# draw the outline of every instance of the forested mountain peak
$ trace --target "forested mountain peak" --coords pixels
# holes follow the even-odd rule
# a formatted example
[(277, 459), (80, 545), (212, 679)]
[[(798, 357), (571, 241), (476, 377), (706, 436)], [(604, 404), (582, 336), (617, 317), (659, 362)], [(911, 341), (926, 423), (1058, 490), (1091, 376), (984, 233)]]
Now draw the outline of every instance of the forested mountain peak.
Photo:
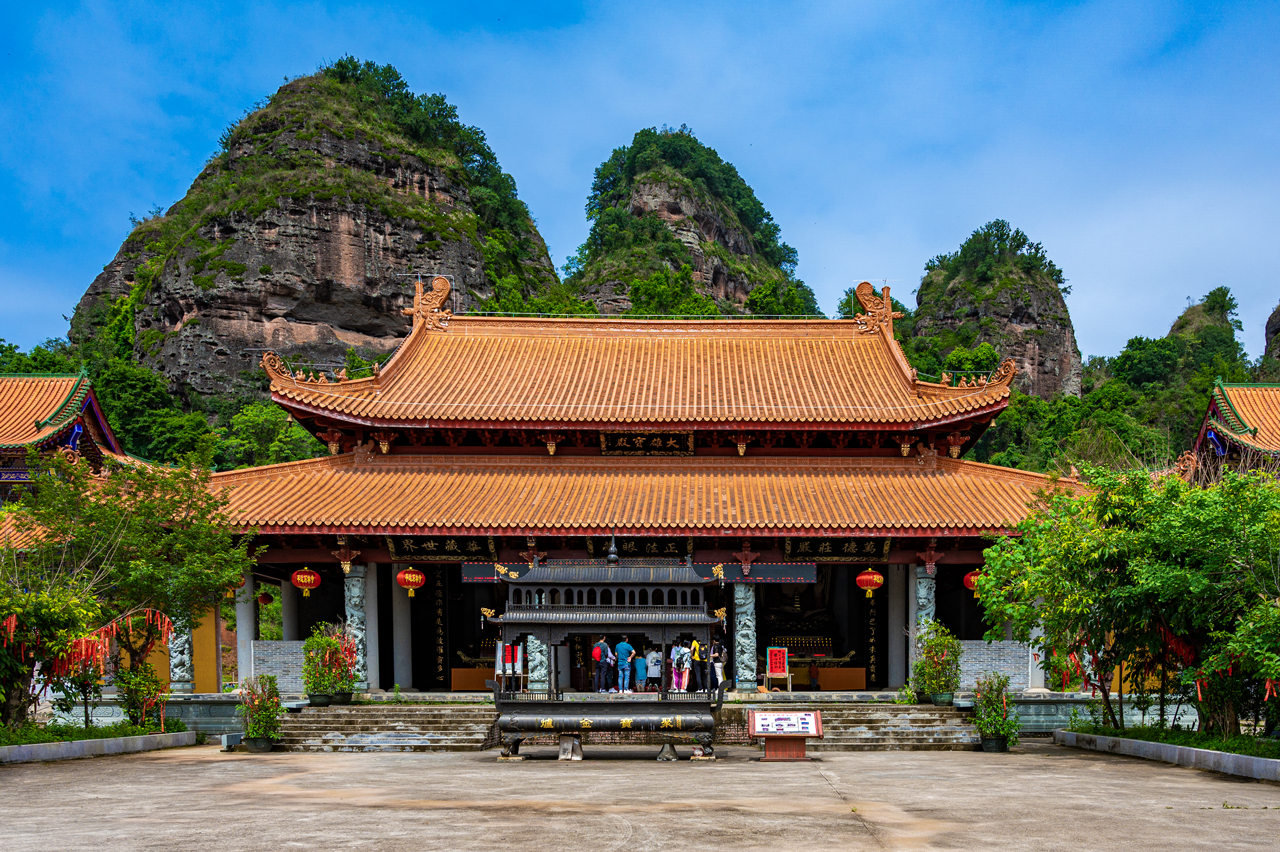
[(388, 352), (409, 328), (401, 309), (412, 299), (412, 273), (446, 274), (454, 277), (454, 310), (463, 310), (492, 295), (495, 280), (512, 279), (531, 289), (556, 281), (547, 252), (511, 177), (502, 171), (481, 130), (464, 124), (442, 94), (414, 95), (394, 68), (346, 57), (311, 75), (290, 81), (225, 131), (216, 152), (178, 203), (136, 223), (117, 256), (94, 281), (78, 307), (72, 335), (83, 343), (105, 332), (109, 355), (135, 360), (163, 373), (171, 390), (196, 405), (198, 398), (259, 391), (257, 360), (263, 347), (315, 360), (339, 360), (349, 346), (373, 355)]
[(925, 374), (936, 374), (946, 367), (946, 358), (954, 349), (973, 350), (984, 344), (1019, 363), (1018, 388), (1047, 399), (1057, 393), (1080, 394), (1082, 363), (1064, 296), (1068, 291), (1062, 271), (1047, 257), (1044, 247), (1004, 220), (995, 220), (974, 231), (956, 252), (939, 254), (928, 262), (918, 290), (911, 340), (906, 345), (909, 357)]
[(782, 241), (780, 228), (735, 167), (697, 139), (689, 127), (643, 129), (635, 134), (630, 144), (616, 149), (596, 170), (585, 210), (592, 224), (590, 235), (566, 265), (567, 287), (605, 313), (711, 315), (821, 315), (811, 288), (794, 277), (797, 252)]

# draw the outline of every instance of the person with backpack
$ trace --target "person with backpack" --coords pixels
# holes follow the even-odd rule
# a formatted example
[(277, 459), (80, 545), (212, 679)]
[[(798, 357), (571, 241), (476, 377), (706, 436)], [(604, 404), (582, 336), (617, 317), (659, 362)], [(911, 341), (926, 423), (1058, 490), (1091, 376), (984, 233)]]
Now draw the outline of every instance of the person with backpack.
[(699, 692), (703, 691), (705, 678), (705, 667), (706, 663), (703, 646), (695, 638), (690, 645), (691, 661), (690, 668), (693, 675), (694, 691)]
[(611, 654), (606, 637), (601, 636), (600, 640), (592, 647), (592, 658), (595, 662), (594, 687), (597, 693), (605, 693), (609, 687), (608, 676), (608, 658)]
[(674, 687), (676, 691), (682, 692), (686, 691), (689, 684), (689, 674), (691, 663), (690, 640), (684, 640), (681, 644), (676, 646), (676, 655), (674, 669), (676, 682)]

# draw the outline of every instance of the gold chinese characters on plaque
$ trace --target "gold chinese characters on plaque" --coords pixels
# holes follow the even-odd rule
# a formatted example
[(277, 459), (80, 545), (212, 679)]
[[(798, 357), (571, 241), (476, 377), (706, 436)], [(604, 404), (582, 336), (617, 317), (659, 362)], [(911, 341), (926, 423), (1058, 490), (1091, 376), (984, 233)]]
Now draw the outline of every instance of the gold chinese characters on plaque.
[(492, 537), (476, 536), (386, 536), (387, 547), (393, 562), (496, 561), (497, 556)]
[(810, 562), (883, 562), (887, 561), (891, 543), (891, 538), (785, 538), (784, 543), (785, 559)]
[(661, 432), (643, 431), (601, 431), (600, 435), (601, 455), (639, 455), (662, 456), (694, 455), (694, 435), (692, 431)]

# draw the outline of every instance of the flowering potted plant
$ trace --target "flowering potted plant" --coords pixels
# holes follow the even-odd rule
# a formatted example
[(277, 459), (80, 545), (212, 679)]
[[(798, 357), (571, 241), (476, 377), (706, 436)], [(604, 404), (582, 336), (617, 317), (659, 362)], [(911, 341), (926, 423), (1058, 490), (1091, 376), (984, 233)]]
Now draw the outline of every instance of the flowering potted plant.
[(916, 660), (911, 680), (913, 686), (920, 692), (929, 694), (934, 705), (952, 705), (955, 691), (959, 688), (961, 647), (960, 641), (936, 619), (919, 625), (916, 638)]
[(341, 625), (318, 625), (304, 644), (303, 684), (311, 705), (321, 707), (331, 704), (349, 704), (355, 683), (356, 645), (354, 638), (347, 634)]
[(274, 742), (280, 739), (281, 721), (284, 711), (282, 706), (275, 676), (259, 675), (244, 679), (241, 686), (241, 702), (237, 707), (237, 714), (241, 717), (244, 727), (244, 746), (251, 753), (265, 753), (271, 751)]
[(1017, 744), (1020, 720), (1016, 712), (1009, 706), (1008, 677), (994, 672), (978, 680), (975, 690), (975, 725), (979, 731), (983, 752), (1007, 752), (1010, 746)]

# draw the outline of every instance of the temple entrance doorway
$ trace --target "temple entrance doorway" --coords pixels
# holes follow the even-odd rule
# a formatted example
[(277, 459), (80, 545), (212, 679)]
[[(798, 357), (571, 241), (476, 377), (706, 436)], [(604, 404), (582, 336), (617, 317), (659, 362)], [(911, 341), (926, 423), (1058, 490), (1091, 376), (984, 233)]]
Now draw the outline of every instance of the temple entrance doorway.
[(757, 671), (761, 676), (765, 673), (767, 647), (787, 647), (793, 690), (843, 691), (881, 688), (886, 680), (887, 594), (883, 587), (869, 599), (853, 579), (869, 566), (885, 575), (889, 566), (860, 564), (822, 564), (816, 567), (815, 583), (769, 583), (757, 585)]

